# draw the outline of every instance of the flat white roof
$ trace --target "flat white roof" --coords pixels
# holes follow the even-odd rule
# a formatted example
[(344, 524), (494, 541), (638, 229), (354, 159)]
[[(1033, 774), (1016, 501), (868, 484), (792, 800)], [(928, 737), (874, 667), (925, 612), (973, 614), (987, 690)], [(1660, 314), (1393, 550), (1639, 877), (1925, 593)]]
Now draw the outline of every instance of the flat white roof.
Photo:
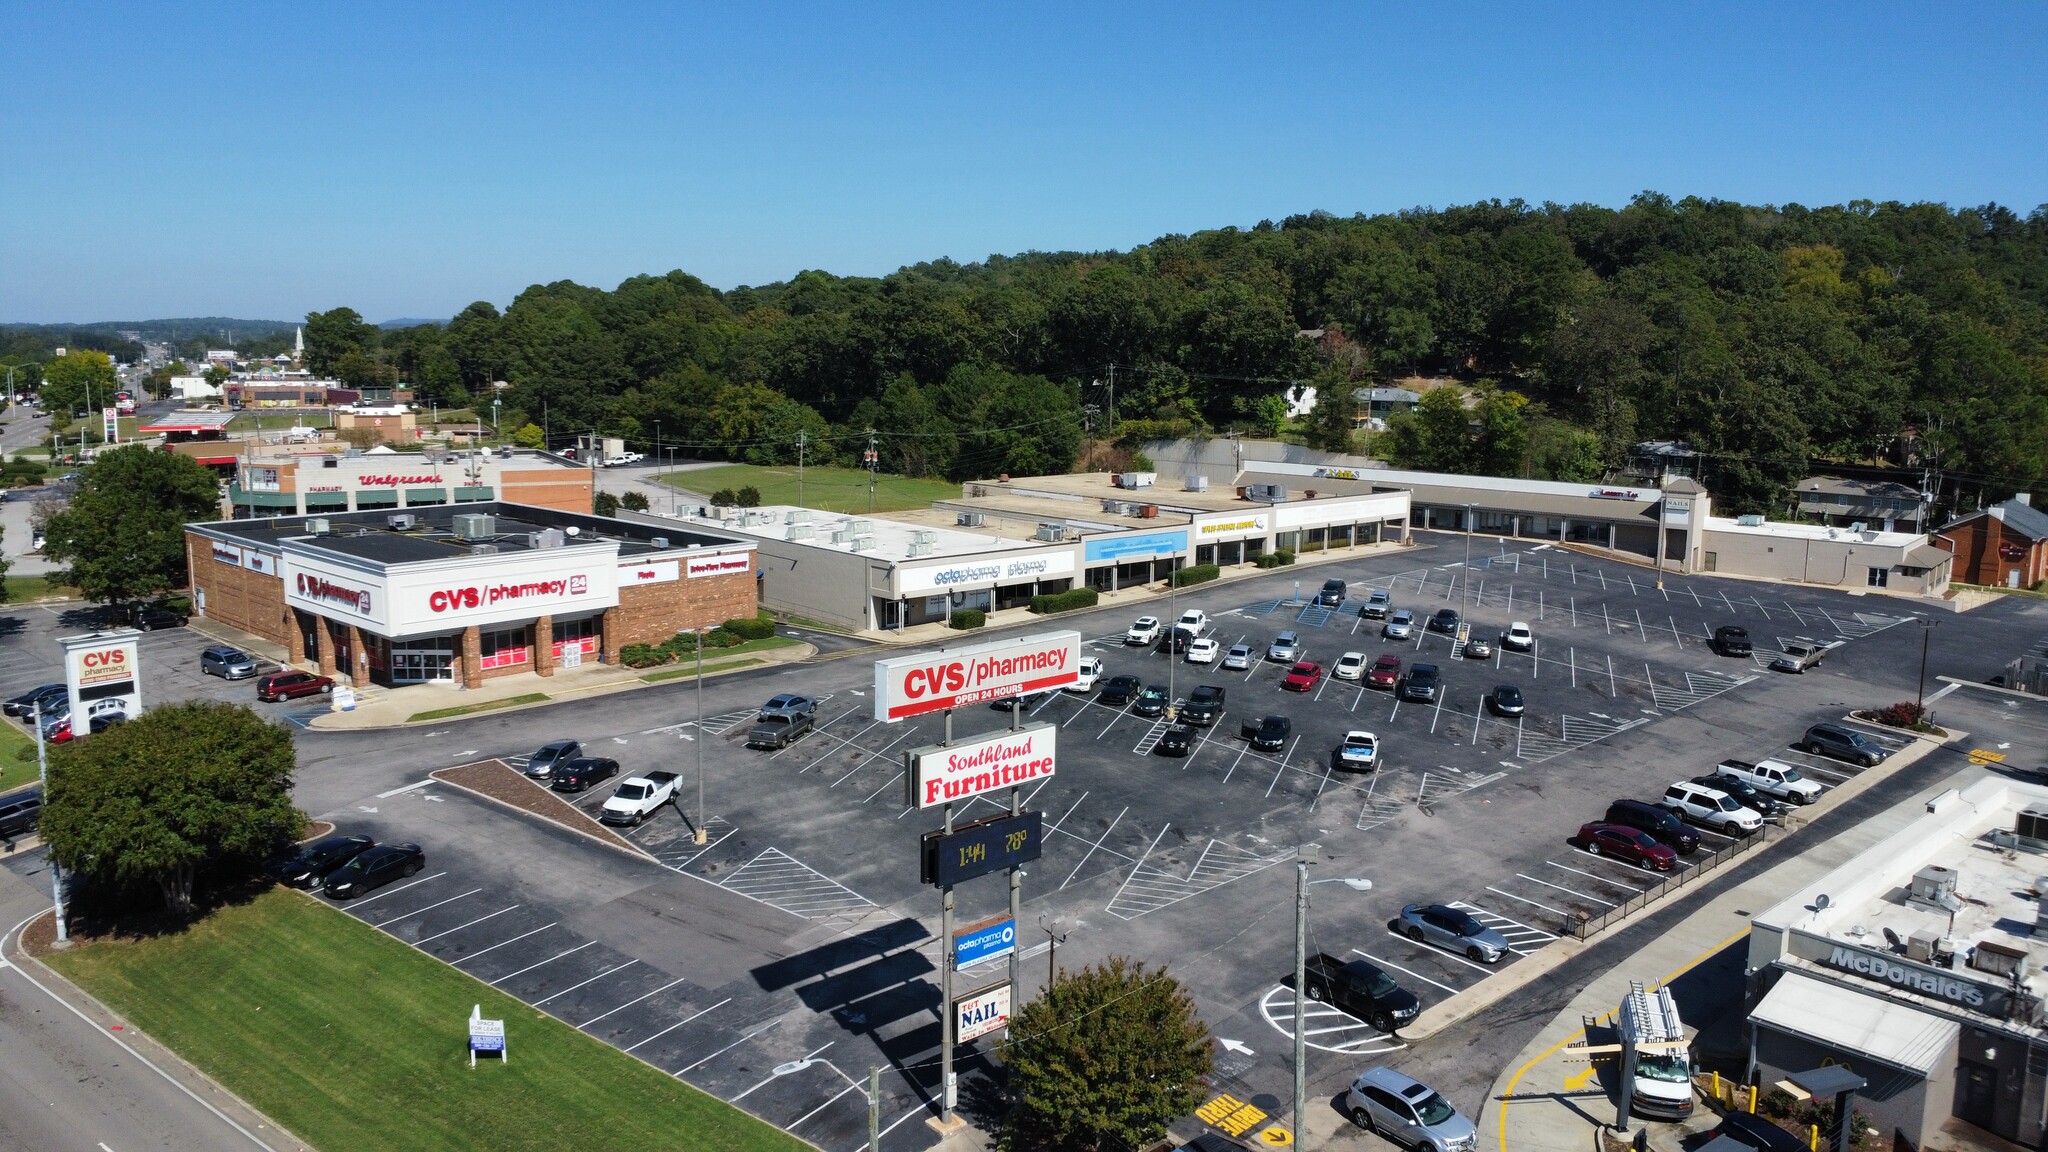
[(1886, 1000), (1787, 970), (1749, 1017), (1774, 1029), (1828, 1046), (1854, 1052), (1925, 1077), (1932, 1075), (1948, 1048), (1961, 1033), (1957, 1022), (1925, 1012), (1908, 1004)]
[[(864, 556), (888, 562), (952, 558), (1059, 545), (1055, 542), (1020, 540), (995, 534), (895, 520), (880, 516), (843, 514), (784, 505), (739, 510), (732, 520), (684, 516), (679, 519), (753, 538)], [(836, 530), (865, 524), (869, 544), (856, 550), (851, 542), (837, 543), (832, 538)], [(792, 516), (807, 517), (813, 534), (807, 539), (791, 539)], [(929, 546), (913, 555), (912, 546), (922, 540)]]
[(1857, 532), (1851, 528), (1792, 522), (1766, 521), (1759, 525), (1743, 524), (1732, 518), (1709, 516), (1704, 523), (1704, 530), (1787, 539), (1840, 542), (1845, 544), (1862, 543), (1877, 547), (1908, 547), (1925, 540), (1924, 534), (1874, 531)]

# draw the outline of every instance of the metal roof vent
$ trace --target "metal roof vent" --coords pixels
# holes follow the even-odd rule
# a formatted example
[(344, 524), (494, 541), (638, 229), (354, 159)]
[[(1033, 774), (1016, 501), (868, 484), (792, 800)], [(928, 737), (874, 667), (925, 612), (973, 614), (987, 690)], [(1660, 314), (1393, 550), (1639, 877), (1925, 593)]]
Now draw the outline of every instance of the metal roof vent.
[(670, 547), (670, 539), (665, 536), (652, 536), (649, 542), (651, 546), (657, 549), (665, 549)]
[(331, 533), (331, 522), (323, 517), (306, 520), (305, 530), (309, 535), (325, 535)]
[(956, 513), (956, 526), (963, 527), (982, 527), (985, 523), (985, 515), (977, 511), (966, 511)]
[(387, 526), (394, 531), (409, 531), (417, 526), (417, 516), (408, 513), (392, 514), (387, 517)]
[(548, 528), (529, 535), (529, 547), (537, 550), (542, 549), (557, 549), (564, 546), (567, 538), (559, 529)]
[(469, 513), (452, 516), (452, 528), (457, 539), (474, 540), (485, 538), (495, 534), (495, 518), (488, 514)]

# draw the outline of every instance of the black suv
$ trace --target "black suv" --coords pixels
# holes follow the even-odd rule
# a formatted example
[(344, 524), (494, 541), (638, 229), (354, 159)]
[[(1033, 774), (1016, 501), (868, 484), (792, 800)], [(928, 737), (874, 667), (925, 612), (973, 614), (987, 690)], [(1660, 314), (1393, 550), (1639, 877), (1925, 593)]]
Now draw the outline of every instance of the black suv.
[(1224, 708), (1226, 693), (1223, 687), (1204, 685), (1196, 688), (1177, 713), (1178, 718), (1187, 723), (1206, 727), (1214, 723)]
[(160, 604), (136, 606), (131, 615), (131, 622), (134, 627), (145, 632), (163, 628), (183, 627), (187, 622), (185, 616)]
[(1622, 825), (1648, 834), (1681, 855), (1689, 855), (1696, 851), (1700, 842), (1699, 832), (1685, 825), (1677, 815), (1658, 805), (1641, 801), (1624, 799), (1612, 802), (1605, 816), (1605, 823)]
[(1824, 723), (1809, 727), (1799, 747), (1811, 754), (1823, 755), (1869, 767), (1875, 766), (1888, 755), (1888, 750), (1882, 745), (1859, 732), (1837, 724)]
[(1717, 628), (1713, 636), (1713, 648), (1723, 656), (1732, 657), (1746, 657), (1752, 655), (1753, 649), (1750, 637), (1745, 628), (1733, 625), (1725, 625)]
[(1316, 598), (1316, 604), (1326, 607), (1338, 607), (1346, 597), (1347, 585), (1343, 579), (1330, 578), (1326, 580)]
[(1400, 684), (1399, 695), (1401, 699), (1413, 702), (1433, 702), (1436, 698), (1441, 673), (1436, 665), (1428, 663), (1418, 663), (1411, 666)]
[(0, 797), (0, 839), (10, 839), (33, 830), (37, 825), (42, 805), (42, 794), (39, 786)]
[(1430, 619), (1427, 626), (1430, 630), (1445, 634), (1456, 634), (1460, 624), (1460, 615), (1455, 609), (1444, 608), (1437, 611)]
[(1419, 1013), (1420, 1003), (1415, 994), (1401, 987), (1377, 967), (1362, 960), (1345, 961), (1329, 954), (1319, 954), (1308, 959), (1304, 969), (1307, 999), (1328, 1004), (1370, 1024), (1375, 1029), (1390, 1034), (1414, 1020)]

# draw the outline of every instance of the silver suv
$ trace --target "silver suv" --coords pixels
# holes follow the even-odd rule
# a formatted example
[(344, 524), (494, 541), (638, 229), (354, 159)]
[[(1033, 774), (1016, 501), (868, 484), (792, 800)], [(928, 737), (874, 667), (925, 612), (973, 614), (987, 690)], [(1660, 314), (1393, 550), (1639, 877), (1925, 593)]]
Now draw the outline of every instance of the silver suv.
[(1476, 1146), (1476, 1126), (1433, 1089), (1391, 1068), (1373, 1067), (1359, 1075), (1347, 1093), (1346, 1106), (1354, 1122), (1400, 1146), (1433, 1152), (1468, 1152)]
[(1383, 638), (1393, 640), (1403, 640), (1412, 638), (1414, 631), (1414, 616), (1411, 610), (1400, 609), (1392, 612), (1388, 617), (1382, 627)]
[(1269, 661), (1284, 663), (1293, 663), (1299, 659), (1300, 645), (1297, 633), (1290, 630), (1279, 633), (1268, 649), (1267, 657)]

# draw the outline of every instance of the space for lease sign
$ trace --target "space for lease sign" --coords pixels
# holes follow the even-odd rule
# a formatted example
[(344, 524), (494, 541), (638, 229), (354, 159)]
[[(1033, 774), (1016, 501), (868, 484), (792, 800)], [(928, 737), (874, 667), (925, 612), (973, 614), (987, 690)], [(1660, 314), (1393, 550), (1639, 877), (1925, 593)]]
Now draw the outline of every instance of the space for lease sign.
[(1046, 722), (1011, 732), (1004, 732), (953, 744), (913, 750), (905, 754), (908, 805), (921, 809), (964, 800), (981, 794), (1045, 779), (1055, 775), (1056, 727)]
[(892, 723), (918, 715), (1066, 685), (1077, 681), (1080, 639), (1077, 631), (1061, 631), (876, 661), (875, 707), (877, 718)]

